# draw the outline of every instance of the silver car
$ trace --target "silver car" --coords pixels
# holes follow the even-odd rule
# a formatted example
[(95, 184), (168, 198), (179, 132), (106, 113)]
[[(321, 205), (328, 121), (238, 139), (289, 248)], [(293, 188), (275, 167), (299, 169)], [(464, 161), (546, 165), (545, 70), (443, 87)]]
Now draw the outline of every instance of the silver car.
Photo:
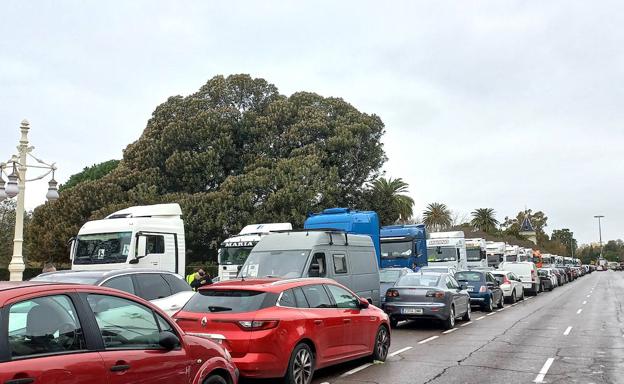
[(396, 327), (399, 321), (411, 319), (431, 319), (441, 321), (445, 329), (450, 329), (454, 327), (456, 318), (460, 317), (465, 321), (471, 321), (470, 297), (464, 286), (460, 285), (451, 274), (439, 273), (421, 272), (423, 273), (409, 273), (399, 279), (393, 288), (389, 289), (386, 294), (385, 312), (389, 315), (391, 327)]

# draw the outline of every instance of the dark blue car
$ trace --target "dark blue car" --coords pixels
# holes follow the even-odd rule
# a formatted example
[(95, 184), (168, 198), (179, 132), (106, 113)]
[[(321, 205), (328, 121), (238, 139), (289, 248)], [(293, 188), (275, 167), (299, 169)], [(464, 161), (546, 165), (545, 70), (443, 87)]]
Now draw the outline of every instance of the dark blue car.
[(484, 271), (462, 271), (455, 274), (455, 278), (462, 286), (466, 288), (470, 296), (471, 305), (479, 305), (485, 312), (492, 312), (495, 305), (499, 308), (503, 308), (504, 304), (504, 298), (502, 289), (501, 289), (497, 280), (490, 272)]

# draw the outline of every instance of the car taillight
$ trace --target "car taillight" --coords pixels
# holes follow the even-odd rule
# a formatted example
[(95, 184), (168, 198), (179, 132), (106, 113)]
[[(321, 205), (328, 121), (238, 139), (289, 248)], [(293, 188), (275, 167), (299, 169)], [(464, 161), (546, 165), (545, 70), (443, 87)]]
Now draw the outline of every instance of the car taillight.
[(386, 297), (399, 297), (399, 293), (398, 291), (393, 289), (388, 289), (386, 293)]
[(431, 290), (433, 291), (427, 291), (426, 293), (426, 297), (444, 298), (445, 297), (445, 293), (441, 291), (435, 291)]
[(253, 331), (266, 330), (274, 328), (279, 324), (279, 320), (263, 320), (259, 321), (244, 320), (236, 322), (240, 328), (246, 331)]
[(536, 273), (536, 271), (535, 270), (531, 270), (531, 277), (535, 277)]
[(506, 277), (508, 276), (504, 276), (503, 284), (510, 284), (510, 280)]
[(486, 285), (482, 285), (479, 290), (479, 293), (483, 293), (487, 292), (487, 287)]

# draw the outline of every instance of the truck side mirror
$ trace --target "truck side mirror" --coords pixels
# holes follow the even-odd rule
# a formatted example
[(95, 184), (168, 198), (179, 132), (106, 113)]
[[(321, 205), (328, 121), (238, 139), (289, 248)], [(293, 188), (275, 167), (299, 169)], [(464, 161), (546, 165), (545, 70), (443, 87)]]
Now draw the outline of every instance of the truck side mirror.
[(146, 247), (147, 243), (147, 237), (144, 235), (137, 235), (137, 251), (135, 257), (136, 263), (141, 258), (145, 257), (147, 255), (147, 251)]
[(69, 246), (70, 250), (70, 260), (72, 260), (73, 262), (75, 255), (75, 247), (76, 241), (75, 237), (71, 237), (67, 242), (67, 246)]

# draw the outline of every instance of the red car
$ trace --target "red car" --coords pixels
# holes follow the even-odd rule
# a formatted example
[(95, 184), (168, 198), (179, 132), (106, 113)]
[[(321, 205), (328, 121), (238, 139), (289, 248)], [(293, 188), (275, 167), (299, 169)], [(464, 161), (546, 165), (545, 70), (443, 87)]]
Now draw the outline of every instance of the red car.
[(390, 328), (387, 315), (333, 280), (317, 278), (306, 278), (290, 280), (264, 279), (226, 281), (202, 288), (174, 317), (180, 327), (190, 334), (220, 341), (230, 352), (242, 376), (268, 378), (285, 377), (287, 383), (306, 384), (311, 382), (315, 369), (367, 356), (377, 360), (385, 361), (390, 345)]
[(38, 282), (0, 282), (0, 384), (57, 383), (87, 384), (96, 383), (140, 383), (237, 384), (238, 373), (231, 361), (229, 353), (217, 344), (205, 339), (187, 335), (163, 312), (143, 299), (114, 289), (93, 286)]

